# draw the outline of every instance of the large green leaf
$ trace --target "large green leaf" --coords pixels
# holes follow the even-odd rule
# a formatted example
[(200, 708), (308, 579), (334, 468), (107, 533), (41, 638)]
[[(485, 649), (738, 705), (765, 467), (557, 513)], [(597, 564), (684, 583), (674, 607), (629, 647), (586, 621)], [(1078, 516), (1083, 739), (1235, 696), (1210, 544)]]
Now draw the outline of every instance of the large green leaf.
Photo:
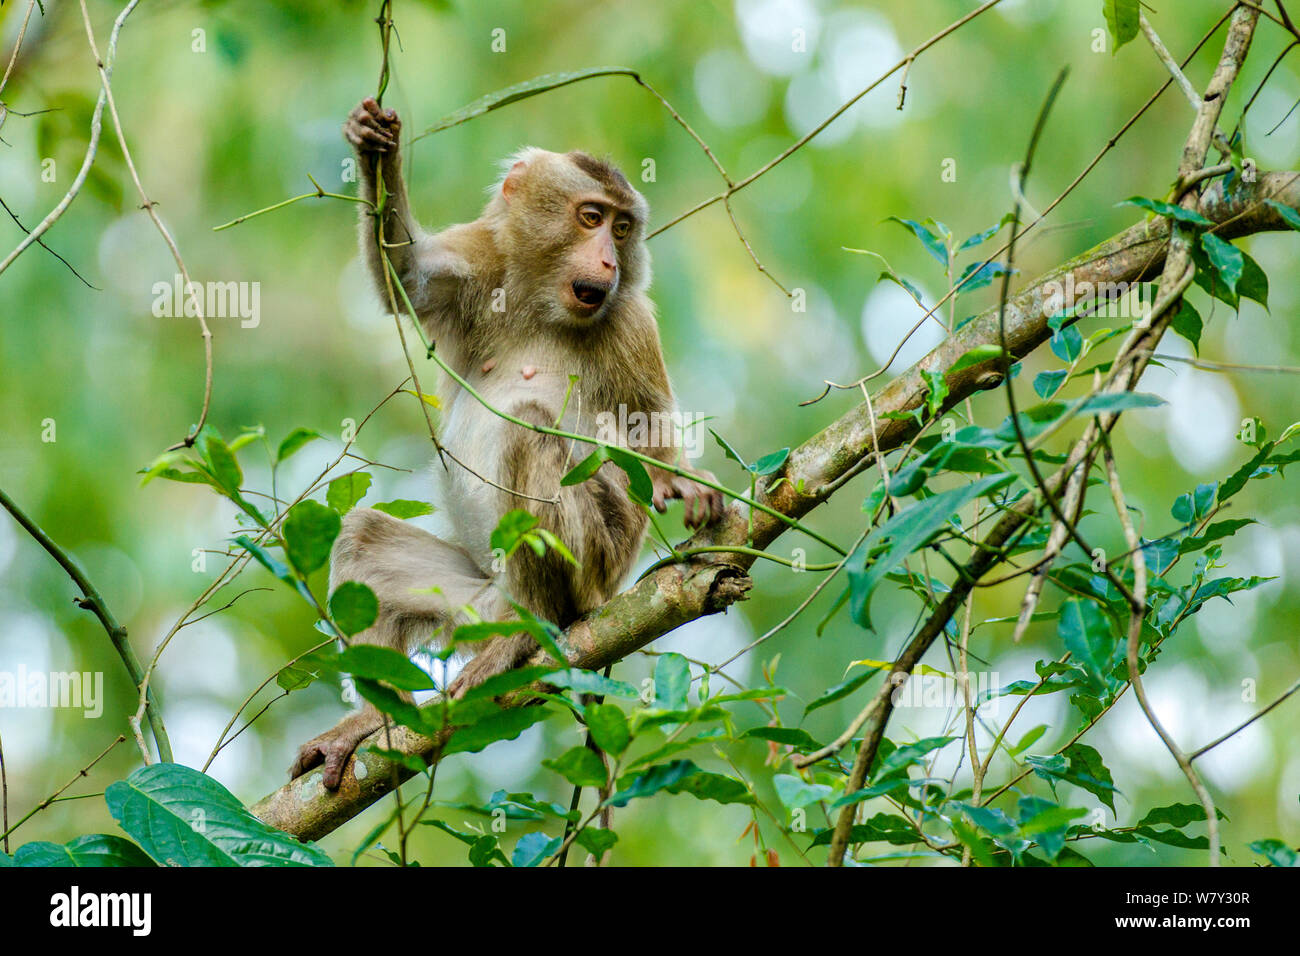
[(571, 748), (556, 758), (544, 760), (542, 765), (554, 771), (576, 786), (585, 787), (597, 787), (606, 784), (607, 774), (600, 756), (587, 747), (579, 745)]
[(461, 752), (477, 752), (498, 741), (515, 738), (527, 728), (551, 715), (550, 711), (541, 706), (531, 706), (502, 710), (481, 719), (469, 726), (456, 729), (443, 749), (443, 755)]
[(363, 471), (356, 471), (331, 480), (327, 489), (326, 499), (329, 506), (341, 515), (351, 510), (367, 493), (372, 481), (371, 475)]
[(1121, 47), (1135, 38), (1139, 30), (1140, 24), (1139, 18), (1140, 8), (1139, 0), (1102, 0), (1103, 13), (1110, 34), (1114, 42), (1112, 52), (1117, 52)]
[(688, 662), (682, 655), (674, 653), (665, 653), (659, 657), (656, 667), (654, 679), (655, 689), (655, 707), (666, 710), (680, 710), (686, 707), (691, 682)]
[[(851, 555), (848, 564), (851, 614), (862, 627), (870, 628), (869, 603), (875, 588), (886, 575), (898, 568), (908, 556), (921, 547), (964, 505), (1015, 480), (1012, 474), (998, 474), (983, 477), (963, 486), (947, 490), (917, 502), (904, 509), (875, 531)], [(872, 546), (889, 541), (886, 552), (868, 561)]]
[(586, 722), (593, 741), (602, 750), (615, 756), (622, 754), (630, 742), (631, 736), (626, 719), (620, 709), (615, 704), (592, 704), (587, 707), (585, 713)]
[(318, 431), (304, 427), (299, 427), (290, 432), (281, 442), (278, 448), (276, 458), (277, 463), (283, 461), (308, 443), (322, 437)]
[(183, 765), (158, 763), (139, 768), (125, 779), (111, 784), (104, 795), (110, 812), (122, 827), (156, 863), (169, 866), (332, 866), (330, 858), (313, 843), (305, 843), (257, 819), (225, 788), (213, 778)]
[(331, 547), (341, 528), (341, 517), (336, 511), (309, 499), (300, 502), (290, 509), (283, 526), (287, 555), (291, 564), (302, 574), (308, 574), (324, 566), (329, 558)]
[(135, 844), (121, 837), (107, 834), (88, 834), (77, 838), (64, 845), (46, 842), (33, 842), (18, 848), (13, 859), (14, 866), (22, 867), (92, 867), (96, 868), (131, 867), (152, 867), (158, 865)]
[(345, 581), (340, 584), (330, 596), (328, 604), (331, 618), (346, 635), (351, 636), (361, 632), (373, 625), (377, 617), (379, 608), (377, 598), (370, 587), (357, 581)]

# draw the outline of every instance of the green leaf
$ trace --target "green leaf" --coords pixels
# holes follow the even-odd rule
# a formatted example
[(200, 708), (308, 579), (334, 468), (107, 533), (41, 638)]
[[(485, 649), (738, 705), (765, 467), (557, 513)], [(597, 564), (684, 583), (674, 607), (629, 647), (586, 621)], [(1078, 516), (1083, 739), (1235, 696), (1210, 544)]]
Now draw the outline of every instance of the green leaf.
[(277, 463), (282, 462), (301, 448), (312, 441), (322, 437), (319, 432), (309, 428), (299, 427), (290, 432), (281, 442), (278, 448), (276, 459)]
[[(963, 271), (955, 284), (959, 296), (988, 286), (998, 277), (1006, 275), (1008, 271), (1006, 265), (1002, 263), (989, 261), (984, 263), (971, 263)], [(1012, 269), (1013, 274), (1017, 271)]]
[(1200, 242), (1225, 289), (1232, 294), (1237, 294), (1238, 283), (1241, 279), (1245, 268), (1245, 258), (1241, 250), (1212, 233), (1202, 233)]
[(889, 216), (885, 221), (890, 221), (898, 223), (909, 229), (931, 255), (946, 269), (949, 261), (946, 245), (929, 229), (916, 221), (893, 216)]
[(1254, 852), (1265, 857), (1273, 866), (1287, 868), (1300, 867), (1300, 853), (1275, 838), (1253, 841), (1248, 847)]
[(539, 524), (539, 519), (528, 511), (520, 509), (513, 509), (503, 514), (490, 536), (490, 546), (493, 551), (502, 551), (507, 557), (513, 554), (523, 539), (524, 535)]
[(309, 604), (314, 603), (313, 597), (305, 584), (293, 575), (290, 569), (267, 550), (246, 536), (241, 535), (234, 539), (235, 543), (246, 550), (261, 564), (276, 577), (296, 590)]
[(761, 726), (747, 730), (741, 735), (742, 739), (755, 738), (797, 748), (803, 750), (814, 750), (822, 746), (808, 732), (798, 728)]
[[(869, 602), (873, 591), (885, 575), (895, 570), (911, 554), (926, 543), (964, 505), (1015, 480), (1015, 475), (1000, 474), (983, 477), (963, 486), (942, 492), (908, 506), (871, 534), (849, 557), (847, 566), (850, 592), (850, 607), (854, 621), (870, 630)], [(890, 541), (886, 552), (868, 562), (871, 545), (877, 545), (886, 540)]]
[(1104, 764), (1100, 755), (1096, 749), (1086, 744), (1074, 743), (1063, 752), (1068, 762), (1065, 779), (1080, 786), (1096, 796), (1115, 813), (1114, 793), (1118, 792), (1114, 786), (1112, 775)]
[(700, 800), (708, 800), (722, 804), (732, 804), (755, 805), (755, 800), (746, 786), (739, 781), (723, 774), (700, 770), (666, 787), (666, 792), (673, 794), (688, 794)]
[(684, 709), (687, 704), (687, 697), (691, 684), (689, 664), (681, 654), (667, 653), (659, 657), (655, 671), (655, 707), (666, 710), (675, 711)]
[(235, 456), (216, 430), (208, 424), (201, 430), (195, 446), (215, 479), (218, 486), (232, 496), (238, 494), (243, 481), (242, 472)]
[(582, 483), (593, 476), (604, 462), (610, 461), (625, 472), (628, 478), (627, 492), (630, 499), (639, 504), (649, 505), (653, 497), (653, 485), (644, 465), (625, 450), (608, 446), (601, 446), (561, 478), (561, 485), (566, 487)]
[(787, 447), (761, 457), (747, 469), (756, 476), (765, 476), (773, 473), (781, 468), (789, 457), (791, 449)]
[(1040, 724), (1031, 729), (1022, 736), (1017, 744), (1008, 751), (1011, 756), (1017, 756), (1025, 751), (1040, 739), (1049, 728), (1047, 724)]
[(1179, 545), (1179, 554), (1193, 553), (1220, 539), (1234, 535), (1238, 530), (1249, 525), (1257, 523), (1254, 519), (1232, 519), (1210, 524), (1202, 535), (1186, 537)]
[(356, 581), (345, 581), (338, 586), (329, 599), (329, 610), (331, 618), (346, 635), (351, 636), (361, 632), (372, 626), (377, 618), (379, 607), (377, 598), (371, 588), (364, 584)]
[(1266, 274), (1256, 261), (1242, 251), (1243, 265), (1243, 271), (1236, 290), (1242, 298), (1248, 298), (1256, 301), (1267, 310), (1268, 304), (1269, 282)]
[(876, 282), (889, 280), (902, 287), (923, 309), (923, 297), (921, 291), (911, 282), (891, 270), (887, 270), (881, 272)]
[(1083, 346), (1083, 339), (1082, 334), (1076, 326), (1071, 325), (1061, 329), (1054, 333), (1049, 342), (1050, 349), (1062, 361), (1073, 363), (1082, 354)]
[(830, 785), (810, 783), (795, 775), (787, 774), (776, 774), (773, 778), (773, 784), (779, 799), (786, 808), (791, 810), (829, 799), (834, 791)]
[(1140, 9), (1139, 0), (1103, 0), (1102, 5), (1107, 27), (1114, 42), (1112, 54), (1116, 53), (1121, 47), (1136, 37), (1139, 30), (1139, 17)]
[(556, 758), (542, 761), (542, 765), (558, 773), (575, 786), (584, 787), (600, 787), (606, 783), (607, 775), (603, 762), (597, 754), (585, 746), (575, 746)]
[(1068, 369), (1048, 370), (1035, 376), (1032, 384), (1035, 391), (1041, 398), (1050, 399), (1067, 379), (1070, 373)]
[(407, 499), (395, 499), (388, 502), (375, 503), (369, 507), (399, 519), (407, 519), (432, 514), (435, 510), (431, 504), (425, 502)]
[(619, 781), (620, 789), (606, 801), (607, 805), (615, 807), (626, 806), (631, 800), (650, 796), (676, 784), (700, 770), (691, 760), (677, 760), (669, 763), (656, 765), (638, 774), (626, 776)]
[(1265, 199), (1264, 203), (1276, 210), (1281, 218), (1294, 230), (1300, 231), (1300, 213), (1293, 208), (1273, 199)]
[(585, 718), (592, 740), (602, 751), (617, 757), (625, 751), (631, 740), (631, 734), (625, 717), (620, 709), (614, 704), (605, 703), (589, 705), (585, 711)]
[(289, 511), (283, 525), (287, 556), (291, 564), (303, 575), (316, 571), (327, 563), (333, 543), (341, 528), (341, 519), (338, 513), (311, 499), (300, 502)]
[(341, 515), (351, 510), (367, 493), (372, 481), (370, 474), (362, 470), (334, 478), (328, 485), (326, 497), (328, 505)]
[(991, 238), (1005, 226), (1015, 218), (1008, 212), (1001, 220), (986, 229), (967, 238), (957, 248), (955, 252), (959, 253), (983, 243)]
[(63, 845), (47, 842), (33, 842), (17, 848), (11, 865), (19, 867), (79, 867), (88, 868), (153, 867), (158, 865), (135, 844), (119, 836), (104, 834), (86, 834)]
[(804, 712), (805, 717), (812, 712), (847, 696), (855, 691), (873, 677), (877, 670), (873, 668), (833, 686), (824, 692), (807, 705)]
[(541, 665), (537, 666), (515, 668), (489, 678), (467, 691), (461, 701), (480, 700), (492, 700), (504, 694), (539, 680), (553, 672), (553, 667)]
[[(1198, 212), (1164, 201), (1135, 196), (1115, 204), (1119, 206), (1130, 205), (1145, 209), (1158, 215), (1197, 226), (1208, 228), (1214, 226), (1213, 222)], [(1134, 0), (1133, 7), (1137, 8), (1137, 2)]]
[(511, 857), (511, 864), (516, 867), (535, 867), (557, 852), (564, 841), (560, 836), (550, 837), (540, 832), (531, 832), (521, 837), (517, 842)]
[(556, 672), (547, 678), (547, 682), (557, 687), (570, 689), (578, 693), (617, 697), (627, 699), (638, 699), (639, 690), (631, 684), (606, 677), (596, 672), (574, 668)]
[[(1168, 824), (1180, 829), (1192, 823), (1206, 821), (1206, 814), (1204, 808), (1198, 804), (1175, 804), (1152, 809), (1140, 820), (1137, 826), (1153, 826), (1159, 824)], [(1227, 820), (1226, 814), (1216, 808), (1216, 815), (1217, 819)]]
[(876, 782), (895, 771), (921, 761), (923, 757), (933, 751), (941, 749), (959, 738), (954, 736), (928, 737), (899, 747), (878, 763), (872, 779)]
[(257, 819), (225, 788), (214, 779), (183, 765), (159, 763), (138, 768), (123, 781), (111, 783), (104, 796), (111, 815), (154, 861), (165, 866), (332, 866), (329, 856), (313, 843), (306, 843)]
[(1058, 631), (1066, 649), (1071, 652), (1073, 660), (1082, 666), (1089, 680), (1089, 686), (1099, 695), (1109, 688), (1109, 674), (1117, 647), (1117, 643), (1109, 619), (1094, 601), (1074, 598), (1065, 602), (1060, 612)]
[(592, 826), (586, 826), (576, 836), (575, 841), (590, 853), (598, 860), (618, 842), (618, 836), (613, 831)]
[(1187, 299), (1183, 298), (1178, 312), (1172, 321), (1172, 330), (1192, 344), (1197, 355), (1199, 355), (1199, 343), (1203, 328), (1203, 322), (1197, 310), (1189, 303)]
[(332, 662), (322, 655), (324, 666), (332, 666), (341, 672), (374, 681), (381, 681), (397, 689), (410, 691), (436, 689), (437, 685), (433, 678), (417, 666), (403, 653), (394, 649), (371, 644), (356, 643), (340, 651)]
[(551, 712), (540, 706), (531, 706), (504, 710), (480, 720), (468, 727), (458, 729), (453, 733), (443, 751), (444, 755), (462, 752), (477, 752), (500, 740), (513, 739), (530, 726), (549, 717)]
[[(851, 828), (849, 840), (851, 845), (867, 842), (887, 842), (893, 845), (902, 846), (925, 842), (917, 829), (904, 818), (896, 814), (878, 813), (869, 819), (866, 823), (856, 824)], [(816, 831), (812, 846), (829, 845), (833, 836), (833, 828)]]
[(940, 371), (934, 372), (922, 368), (921, 372), (926, 388), (926, 405), (929, 418), (935, 418), (940, 412), (949, 391), (944, 372)]
[(954, 365), (948, 369), (948, 374), (953, 374), (995, 359), (1004, 354), (1000, 346), (992, 344), (985, 344), (971, 349), (962, 354)]

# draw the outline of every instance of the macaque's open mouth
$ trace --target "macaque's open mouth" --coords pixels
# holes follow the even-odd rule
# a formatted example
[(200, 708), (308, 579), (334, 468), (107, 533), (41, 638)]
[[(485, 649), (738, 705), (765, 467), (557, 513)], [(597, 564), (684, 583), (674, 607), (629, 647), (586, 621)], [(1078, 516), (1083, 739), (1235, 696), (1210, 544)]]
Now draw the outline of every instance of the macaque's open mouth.
[(575, 280), (571, 287), (576, 300), (582, 306), (587, 309), (594, 310), (600, 307), (604, 302), (608, 292), (608, 286), (582, 280)]

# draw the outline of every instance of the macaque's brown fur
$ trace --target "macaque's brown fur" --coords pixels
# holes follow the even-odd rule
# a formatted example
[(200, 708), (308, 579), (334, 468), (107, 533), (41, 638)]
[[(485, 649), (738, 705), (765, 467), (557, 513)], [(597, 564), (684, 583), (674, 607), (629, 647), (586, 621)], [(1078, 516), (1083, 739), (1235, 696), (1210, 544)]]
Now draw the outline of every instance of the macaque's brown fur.
[[(400, 120), (368, 98), (351, 113), (343, 131), (358, 153), (362, 197), (376, 201), (376, 166), (389, 193), (383, 231), (387, 252), (422, 326), (442, 357), (492, 405), (530, 423), (594, 437), (600, 412), (670, 416), (675, 411), (652, 305), (645, 293), (651, 273), (643, 238), (648, 211), (645, 201), (614, 166), (580, 152), (558, 154), (528, 147), (513, 157), (479, 220), (429, 235), (411, 217), (399, 160)], [(444, 403), (440, 441), (462, 464), (434, 467), (442, 486), (439, 504), (453, 525), (454, 544), (372, 509), (355, 509), (346, 516), (332, 556), (330, 587), (351, 579), (371, 586), (381, 606), (376, 624), (353, 639), (410, 652), (449, 633), (471, 608), (484, 620), (513, 619), (510, 600), (564, 628), (614, 595), (640, 551), (647, 516), (628, 498), (626, 473), (608, 463), (584, 483), (562, 488), (559, 479), (595, 447), (540, 433), (503, 420), (449, 379), (440, 393)], [(301, 748), (291, 776), (323, 763), (325, 786), (336, 788), (347, 760), (359, 741), (382, 725), (380, 714), (368, 704)], [(513, 509), (529, 510), (574, 553), (578, 568), (551, 547), (540, 556), (525, 545), (504, 561), (490, 551), (489, 536), (503, 513)], [(652, 467), (655, 507), (662, 511), (671, 497), (684, 499), (687, 524), (700, 526), (722, 513), (722, 496), (695, 481)], [(455, 695), (523, 661), (537, 645), (522, 634), (494, 639), (481, 647), (448, 691)], [(672, 429), (651, 429), (650, 443), (623, 442), (668, 464), (685, 465)], [(373, 214), (367, 206), (361, 220), (361, 247), (381, 296), (388, 302), (383, 266), (375, 246)]]

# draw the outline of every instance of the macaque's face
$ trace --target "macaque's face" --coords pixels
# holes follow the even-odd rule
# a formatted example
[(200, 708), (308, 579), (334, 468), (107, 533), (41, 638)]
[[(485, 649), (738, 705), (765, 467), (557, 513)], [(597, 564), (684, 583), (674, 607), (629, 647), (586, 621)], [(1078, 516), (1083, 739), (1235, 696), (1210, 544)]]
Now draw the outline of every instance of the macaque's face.
[(601, 315), (607, 303), (616, 297), (620, 280), (622, 248), (632, 234), (634, 224), (630, 212), (616, 205), (611, 198), (602, 194), (575, 197), (570, 203), (573, 234), (567, 257), (567, 270), (562, 276), (558, 293), (559, 301), (575, 318), (589, 320)]
[(641, 234), (647, 213), (644, 200), (614, 167), (581, 153), (559, 154), (536, 150), (514, 164), (503, 182), (501, 196), (506, 206), (511, 265), (520, 289), (526, 289), (525, 312), (547, 321), (584, 328), (613, 314), (623, 297), (645, 288), (649, 278), (649, 265)]

